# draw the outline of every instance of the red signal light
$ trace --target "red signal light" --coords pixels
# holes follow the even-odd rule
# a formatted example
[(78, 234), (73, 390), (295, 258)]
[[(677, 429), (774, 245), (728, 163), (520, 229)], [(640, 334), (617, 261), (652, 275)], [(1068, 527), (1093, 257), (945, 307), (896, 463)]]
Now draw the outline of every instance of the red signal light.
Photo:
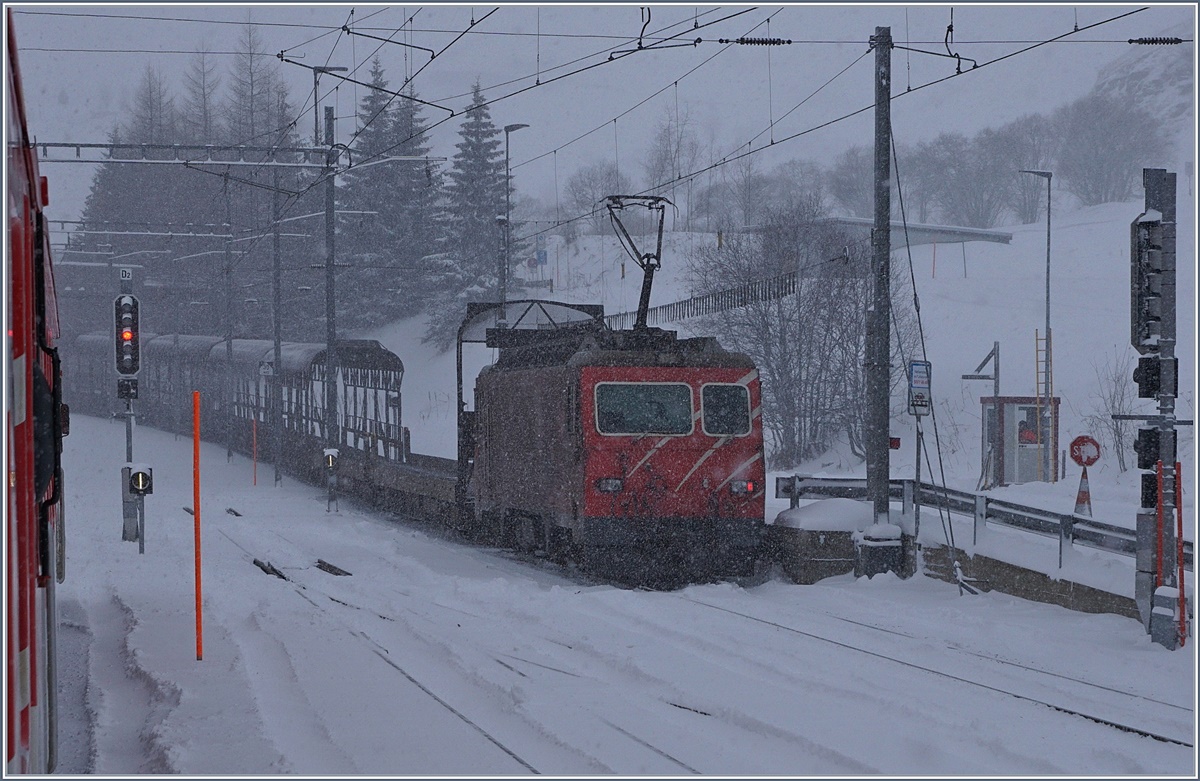
[(116, 352), (115, 356), (117, 373), (123, 375), (136, 375), (140, 367), (139, 307), (137, 299), (133, 295), (123, 294), (114, 300), (115, 327), (114, 331)]

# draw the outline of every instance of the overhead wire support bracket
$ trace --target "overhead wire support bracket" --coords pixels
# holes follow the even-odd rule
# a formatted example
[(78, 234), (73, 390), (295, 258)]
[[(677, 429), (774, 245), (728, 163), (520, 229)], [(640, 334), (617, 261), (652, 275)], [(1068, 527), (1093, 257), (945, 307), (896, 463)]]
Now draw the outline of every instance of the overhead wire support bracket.
[(971, 69), (978, 67), (978, 62), (972, 58), (966, 57), (955, 53), (949, 54), (945, 54), (938, 52), (925, 50), (904, 46), (897, 44), (893, 44), (894, 49), (907, 51), (939, 57), (955, 59), (958, 62), (957, 69), (958, 74), (962, 72), (961, 65), (961, 60), (966, 60), (972, 63)]
[(366, 38), (386, 43), (389, 43), (429, 52), (431, 59), (436, 58), (437, 54), (433, 49), (388, 38), (384, 38), (352, 30), (348, 25), (343, 25), (341, 29), (347, 34)]
[(637, 49), (617, 50), (609, 53), (608, 61), (612, 61), (619, 56), (623, 56), (635, 53), (639, 51), (663, 50), (671, 48), (692, 47), (696, 47), (703, 42), (703, 38), (696, 38), (693, 41), (663, 45), (653, 45), (646, 47)]
[[(413, 96), (390, 90), (336, 73), (325, 73), (342, 81), (360, 86), (437, 109), (449, 112), (449, 118), (458, 115), (453, 109), (434, 103), (422, 100)], [(314, 66), (298, 62), (285, 56), (284, 50), (275, 56), (282, 62), (313, 70), (321, 66)]]
[[(255, 165), (286, 165), (283, 163), (247, 160), (247, 155), (264, 154), (279, 155), (284, 154), (311, 155), (325, 152), (324, 147), (280, 147), (237, 145), (204, 145), (108, 142), (104, 143), (56, 142), (38, 142), (34, 145), (42, 149), (41, 160), (49, 162), (67, 162), (50, 157), (50, 149), (74, 149), (75, 159), (81, 162), (199, 162), (229, 165), (251, 163)], [(83, 149), (108, 151), (109, 158), (96, 160), (82, 159)], [(154, 159), (147, 154), (151, 151), (171, 152), (170, 159)], [(117, 157), (118, 150), (132, 154), (137, 153), (141, 157)], [(214, 159), (218, 154), (227, 154), (236, 159), (230, 160)], [(285, 163), (292, 167), (297, 164)], [(197, 156), (189, 159), (189, 155)]]

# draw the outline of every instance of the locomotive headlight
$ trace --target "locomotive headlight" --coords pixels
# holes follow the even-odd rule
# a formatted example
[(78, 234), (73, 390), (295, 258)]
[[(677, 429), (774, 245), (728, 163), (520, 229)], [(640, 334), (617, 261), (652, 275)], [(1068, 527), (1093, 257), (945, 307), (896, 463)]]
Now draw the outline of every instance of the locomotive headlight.
[(748, 481), (734, 481), (731, 485), (731, 492), (740, 495), (751, 494), (755, 492), (757, 485), (752, 479)]
[(617, 493), (623, 490), (623, 478), (608, 477), (610, 478), (602, 478), (597, 480), (595, 485), (597, 490), (603, 493)]

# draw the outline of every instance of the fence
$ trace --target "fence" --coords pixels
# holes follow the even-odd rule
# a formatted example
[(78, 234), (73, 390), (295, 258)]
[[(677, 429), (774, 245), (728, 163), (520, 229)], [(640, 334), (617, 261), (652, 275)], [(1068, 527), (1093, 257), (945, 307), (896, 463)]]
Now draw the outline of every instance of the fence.
[[(746, 306), (756, 302), (778, 299), (796, 293), (798, 273), (794, 271), (774, 277), (755, 281), (729, 289), (650, 308), (647, 313), (647, 325), (674, 322)], [(624, 312), (604, 317), (607, 323), (613, 330), (624, 330), (633, 326), (637, 312)]]

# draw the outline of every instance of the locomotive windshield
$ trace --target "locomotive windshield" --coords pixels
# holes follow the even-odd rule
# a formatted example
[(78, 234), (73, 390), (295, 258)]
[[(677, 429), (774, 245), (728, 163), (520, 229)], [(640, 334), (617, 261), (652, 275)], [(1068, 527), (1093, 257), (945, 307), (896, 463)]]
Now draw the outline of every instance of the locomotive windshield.
[(750, 412), (749, 393), (745, 386), (734, 384), (705, 384), (701, 391), (702, 407), (703, 429), (706, 434), (714, 436), (743, 436), (750, 433)]
[(690, 386), (680, 383), (599, 383), (595, 390), (598, 430), (604, 434), (652, 434), (685, 435), (692, 431), (692, 396)]

